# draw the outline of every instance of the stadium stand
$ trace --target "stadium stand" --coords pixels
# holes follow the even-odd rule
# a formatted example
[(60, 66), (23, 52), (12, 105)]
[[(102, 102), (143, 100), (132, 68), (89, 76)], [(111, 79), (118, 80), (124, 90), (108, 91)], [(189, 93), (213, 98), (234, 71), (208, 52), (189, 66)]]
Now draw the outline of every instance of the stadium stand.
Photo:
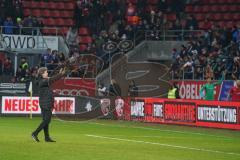
[[(117, 44), (121, 41), (128, 39), (136, 41), (136, 33), (140, 30), (145, 30), (146, 38), (152, 40), (166, 40), (166, 35), (171, 34), (169, 40), (189, 40), (189, 46), (183, 45), (181, 51), (174, 50), (177, 56), (173, 57), (173, 67), (176, 63), (185, 64), (190, 61), (188, 64), (194, 64), (193, 71), (205, 72), (205, 66), (200, 66), (213, 57), (222, 56), (221, 60), (228, 62), (224, 68), (228, 68), (228, 79), (233, 68), (237, 68), (235, 63), (238, 63), (239, 56), (235, 53), (234, 47), (238, 41), (238, 22), (240, 18), (238, 5), (240, 1), (222, 0), (217, 1), (215, 0), (206, 1), (192, 0), (183, 1), (179, 0), (168, 0), (164, 1), (158, 0), (128, 0), (124, 1), (118, 0), (114, 1), (110, 0), (106, 0), (94, 1), (90, 0), (86, 1), (63, 0), (55, 1), (42, 1), (26, 0), (20, 3), (23, 10), (22, 19), (31, 15), (38, 18), (39, 26), (44, 26), (44, 29), (41, 30), (44, 35), (55, 35), (57, 31), (46, 27), (55, 27), (59, 29), (61, 34), (65, 36), (70, 32), (70, 27), (77, 26), (76, 46), (71, 47), (70, 56), (79, 51), (82, 53), (90, 53), (98, 56), (104, 59), (106, 52), (102, 49), (105, 44), (110, 41)], [(195, 73), (189, 73), (190, 77), (194, 78), (198, 77), (202, 79), (206, 77), (202, 76), (196, 76)], [(182, 75), (173, 76), (173, 78), (185, 78), (181, 72), (175, 72)], [(213, 70), (217, 73), (218, 64), (214, 62)], [(188, 33), (184, 30), (199, 30), (193, 33)], [(180, 55), (182, 62), (175, 62)], [(226, 57), (228, 52), (231, 52), (231, 57)], [(214, 77), (219, 78), (219, 73)], [(200, 61), (193, 63), (191, 61)], [(230, 60), (232, 57), (234, 60)]]
[[(74, 7), (75, 5), (74, 1), (65, 1), (63, 0), (55, 2), (51, 1), (47, 2), (43, 1), (25, 1), (23, 2), (24, 16), (28, 16), (31, 15), (37, 17), (41, 17), (43, 18), (43, 22), (45, 27), (58, 27), (62, 30), (59, 32), (65, 34), (66, 36), (67, 30), (63, 27), (69, 27), (74, 25), (73, 18)], [(44, 29), (43, 32), (45, 34), (55, 34), (55, 30), (49, 29)]]

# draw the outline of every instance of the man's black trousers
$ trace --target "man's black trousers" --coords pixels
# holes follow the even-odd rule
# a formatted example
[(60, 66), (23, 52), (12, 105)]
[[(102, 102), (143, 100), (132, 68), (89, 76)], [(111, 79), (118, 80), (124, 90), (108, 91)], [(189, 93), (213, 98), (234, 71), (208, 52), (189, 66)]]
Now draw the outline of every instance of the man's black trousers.
[(51, 110), (41, 109), (42, 121), (38, 128), (32, 133), (37, 136), (39, 132), (43, 129), (44, 131), (45, 139), (49, 139), (50, 138), (49, 135), (49, 124), (51, 121), (52, 112)]

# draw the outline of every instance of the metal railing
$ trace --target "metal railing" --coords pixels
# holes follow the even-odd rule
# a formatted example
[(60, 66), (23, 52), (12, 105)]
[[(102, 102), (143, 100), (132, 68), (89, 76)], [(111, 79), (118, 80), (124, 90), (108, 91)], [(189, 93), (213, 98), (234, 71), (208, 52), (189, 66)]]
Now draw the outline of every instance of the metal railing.
[(187, 30), (181, 29), (183, 30), (139, 30), (135, 31), (134, 36), (134, 46), (135, 46), (141, 42), (141, 41), (146, 40), (151, 40), (168, 41), (184, 41), (189, 40), (194, 37), (198, 37), (202, 35), (203, 31), (204, 30)]
[(8, 26), (0, 26), (0, 34), (4, 34), (19, 35), (33, 35), (31, 36), (37, 35), (41, 35), (45, 33), (48, 35), (54, 35), (56, 36), (60, 34), (61, 32), (60, 33), (60, 28), (52, 27), (24, 27)]
[(203, 80), (205, 76), (205, 69), (203, 66), (201, 69), (200, 75), (201, 73), (201, 77), (200, 79), (197, 75), (196, 77), (196, 69), (194, 68), (193, 67), (192, 71), (188, 71), (184, 69), (181, 69), (169, 72), (171, 73), (171, 79), (174, 80), (180, 80), (178, 79), (185, 80)]
[[(190, 71), (183, 69), (171, 70), (170, 73), (170, 78), (173, 80), (203, 80), (207, 78), (209, 74), (211, 74), (212, 73), (207, 73), (205, 67), (201, 66), (201, 69), (199, 73), (196, 68), (192, 68), (194, 69), (191, 71)], [(232, 71), (230, 70), (226, 69), (216, 73), (216, 72), (213, 71), (212, 74), (213, 74), (211, 78), (214, 80), (218, 80), (222, 78), (223, 75), (225, 80), (231, 80)], [(224, 72), (224, 76), (223, 74)]]

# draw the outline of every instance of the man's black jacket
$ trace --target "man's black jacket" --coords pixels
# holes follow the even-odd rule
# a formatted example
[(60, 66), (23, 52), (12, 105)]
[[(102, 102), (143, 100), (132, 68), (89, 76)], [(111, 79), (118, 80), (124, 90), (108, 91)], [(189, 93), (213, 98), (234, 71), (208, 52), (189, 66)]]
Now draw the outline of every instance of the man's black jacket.
[(44, 78), (40, 77), (38, 81), (38, 86), (39, 100), (39, 104), (41, 108), (41, 109), (48, 110), (52, 110), (54, 106), (54, 98), (52, 90), (50, 89), (50, 85), (55, 81), (59, 79), (63, 76), (62, 74), (58, 74), (50, 78)]

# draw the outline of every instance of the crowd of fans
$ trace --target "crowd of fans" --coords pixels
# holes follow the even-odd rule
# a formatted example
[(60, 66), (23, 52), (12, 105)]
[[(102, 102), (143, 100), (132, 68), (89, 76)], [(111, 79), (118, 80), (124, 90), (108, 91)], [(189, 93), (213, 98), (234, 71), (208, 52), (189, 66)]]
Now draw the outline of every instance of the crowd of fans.
[(20, 34), (35, 35), (40, 33), (40, 28), (44, 26), (41, 18), (39, 17), (35, 17), (30, 14), (29, 16), (25, 17), (24, 18), (22, 5), (23, 1), (21, 0), (0, 0), (0, 26), (2, 26), (2, 33), (7, 34)]
[[(103, 0), (89, 0), (85, 1), (81, 0), (78, 0), (75, 10), (75, 15), (76, 25), (80, 26), (84, 25), (89, 27), (93, 32), (95, 34), (99, 34), (103, 30), (113, 32), (117, 30), (119, 31), (119, 36), (124, 33), (124, 28), (129, 27), (133, 30), (143, 26), (151, 29), (155, 27), (162, 28), (162, 24), (167, 22), (166, 12), (173, 12), (179, 16), (184, 11), (185, 1), (180, 0), (176, 0), (168, 2), (164, 0), (159, 0), (156, 6), (148, 6), (147, 1), (143, 0), (138, 0), (137, 4), (132, 5), (131, 1), (117, 0), (101, 1)], [(130, 16), (137, 16), (136, 22), (132, 22), (131, 20), (127, 19)], [(128, 35), (128, 38), (131, 38), (131, 35)]]
[(240, 38), (239, 25), (234, 27), (233, 29), (229, 28), (223, 28), (218, 25), (213, 24), (211, 29), (203, 31), (202, 33), (197, 36), (193, 37), (192, 40), (187, 43), (187, 45), (182, 45), (180, 51), (175, 48), (172, 51), (172, 64), (171, 68), (172, 78), (177, 79), (197, 79), (202, 80), (208, 78), (217, 79), (221, 79), (223, 72), (226, 72), (225, 79), (240, 79), (240, 73), (239, 71), (240, 65), (239, 42)]
[[(138, 0), (137, 4), (133, 5), (130, 1), (114, 0), (105, 1), (101, 0), (77, 0), (74, 12), (75, 26), (70, 28), (66, 36), (67, 43), (70, 47), (70, 52), (69, 57), (74, 56), (78, 56), (81, 54), (93, 54), (101, 58), (107, 63), (109, 59), (108, 53), (103, 48), (109, 43), (118, 44), (122, 41), (128, 39), (133, 40), (136, 32), (140, 30), (149, 30), (149, 36), (151, 39), (160, 40), (163, 31), (172, 31), (176, 36), (176, 40), (182, 40), (182, 32), (174, 30), (198, 30), (198, 23), (193, 15), (187, 15), (184, 12), (185, 5), (189, 3), (197, 4), (202, 2), (198, 0), (177, 0), (171, 1), (159, 0), (156, 6), (146, 5), (146, 0)], [(210, 76), (215, 79), (220, 79), (223, 71), (226, 71), (226, 79), (236, 79), (240, 77), (239, 68), (240, 63), (239, 50), (239, 30), (240, 26), (235, 26), (233, 29), (229, 28), (223, 28), (216, 24), (211, 23), (206, 15), (205, 22), (207, 30), (199, 32), (193, 34), (189, 33), (184, 34), (191, 38), (188, 43), (182, 45), (180, 51), (175, 48), (172, 51), (172, 66), (170, 70), (174, 79), (204, 79)], [(34, 17), (30, 15), (27, 17), (23, 17), (22, 4), (22, 0), (16, 0), (10, 1), (6, 0), (0, 0), (0, 25), (4, 26), (3, 33), (10, 34), (19, 33), (19, 28), (24, 27), (44, 27), (40, 17)], [(47, 50), (41, 57), (41, 65), (47, 65), (51, 71), (56, 66), (64, 61), (63, 54), (59, 55), (56, 51)], [(83, 50), (79, 50), (78, 28), (84, 26), (89, 28), (92, 34), (93, 41)], [(9, 71), (11, 60), (7, 57), (4, 63), (4, 73), (13, 73)], [(24, 34), (29, 34), (36, 33), (40, 30), (25, 29), (20, 31)], [(176, 19), (172, 22), (167, 16), (170, 12)], [(11, 9), (15, 11), (10, 14), (6, 11)], [(115, 52), (120, 51), (117, 44)]]
[[(131, 1), (119, 0), (110, 0), (106, 1), (100, 0), (77, 0), (76, 5), (74, 12), (74, 17), (76, 26), (70, 28), (67, 34), (67, 41), (70, 46), (76, 46), (79, 44), (78, 37), (78, 28), (83, 26), (89, 28), (92, 34), (93, 42), (87, 45), (86, 49), (81, 53), (88, 53), (97, 55), (99, 57), (103, 58), (105, 62), (108, 62), (108, 53), (103, 49), (105, 44), (111, 42), (117, 44), (121, 41), (126, 40), (133, 40), (137, 32), (141, 30), (151, 30), (150, 35), (154, 39), (160, 40), (160, 31), (174, 29), (174, 30), (181, 29), (199, 29), (195, 18), (191, 15), (187, 16), (183, 14), (184, 8), (186, 3), (192, 3), (191, 0), (187, 1), (179, 0), (170, 1), (160, 0), (158, 2), (155, 6), (151, 5), (147, 5), (147, 1), (143, 0), (138, 0), (137, 4), (132, 4)], [(173, 25), (173, 20), (168, 20), (167, 15), (172, 12), (172, 15), (177, 17), (176, 21)], [(76, 50), (76, 47), (71, 47), (73, 51)], [(121, 50), (113, 50), (116, 52)]]
[(37, 76), (37, 72), (39, 67), (43, 66), (47, 67), (50, 71), (51, 72), (52, 71), (58, 66), (65, 62), (65, 55), (61, 52), (56, 51), (58, 50), (51, 50), (50, 48), (45, 51), (40, 57), (41, 60), (39, 64), (35, 65), (30, 65), (29, 63), (30, 59), (25, 56), (23, 56), (20, 58), (20, 62), (17, 69), (16, 74), (16, 76), (14, 76), (14, 63), (12, 62), (10, 57), (6, 57), (2, 64), (3, 66), (3, 74), (6, 76), (11, 76), (13, 77), (11, 81), (14, 82), (25, 82)]

